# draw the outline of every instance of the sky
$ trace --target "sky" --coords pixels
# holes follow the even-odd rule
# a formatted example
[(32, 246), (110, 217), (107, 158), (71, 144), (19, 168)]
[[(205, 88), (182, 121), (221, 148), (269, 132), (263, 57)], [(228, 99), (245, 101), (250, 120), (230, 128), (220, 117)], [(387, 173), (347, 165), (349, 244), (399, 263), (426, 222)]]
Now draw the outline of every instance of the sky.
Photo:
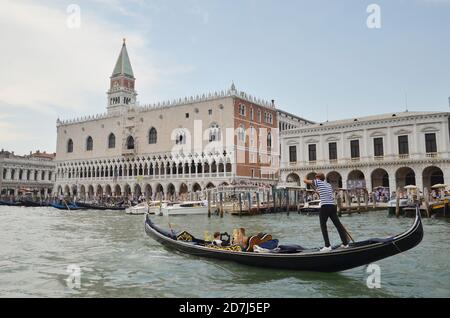
[[(37, 150), (54, 152), (56, 144), (56, 121), (106, 112), (106, 92), (109, 87), (109, 79), (120, 51), (123, 37), (127, 39), (127, 46), (136, 79), (136, 88), (140, 105), (228, 89), (233, 81), (238, 89), (267, 100), (275, 99), (278, 108), (317, 122), (399, 111), (448, 111), (450, 90), (450, 0), (309, 0), (127, 0), (32, 0), (0, 0), (0, 148), (22, 154)], [(378, 6), (376, 12), (367, 9), (374, 4)]]

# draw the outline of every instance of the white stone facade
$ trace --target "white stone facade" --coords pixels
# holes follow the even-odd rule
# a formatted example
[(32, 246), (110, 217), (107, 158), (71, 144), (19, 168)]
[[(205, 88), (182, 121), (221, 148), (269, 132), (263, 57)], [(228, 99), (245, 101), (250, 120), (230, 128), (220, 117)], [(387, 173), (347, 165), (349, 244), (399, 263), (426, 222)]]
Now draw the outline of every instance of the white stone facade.
[(0, 191), (1, 195), (13, 195), (17, 196), (20, 192), (25, 192), (29, 190), (35, 191), (38, 196), (44, 197), (51, 195), (55, 180), (55, 164), (52, 160), (11, 155), (10, 155), (0, 155)]
[(450, 183), (450, 168), (449, 113), (443, 112), (404, 112), (400, 113), (371, 116), (323, 123), (306, 126), (302, 128), (285, 131), (281, 133), (281, 182), (300, 182), (306, 177), (311, 177), (318, 172), (323, 172), (334, 186), (346, 188), (352, 184), (347, 181), (364, 182), (366, 187), (370, 191), (379, 186), (389, 187), (391, 192), (410, 184), (415, 184), (422, 190), (425, 186), (428, 190), (433, 184), (443, 182)]

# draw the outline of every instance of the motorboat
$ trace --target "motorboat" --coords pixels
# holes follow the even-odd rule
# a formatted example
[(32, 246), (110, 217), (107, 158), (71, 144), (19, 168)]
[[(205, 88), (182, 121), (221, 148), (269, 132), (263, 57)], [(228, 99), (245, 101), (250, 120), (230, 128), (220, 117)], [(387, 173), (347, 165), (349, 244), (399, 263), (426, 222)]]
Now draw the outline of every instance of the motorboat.
[(303, 207), (301, 207), (299, 211), (302, 213), (319, 213), (320, 211), (321, 204), (319, 203), (322, 201), (318, 200), (314, 200), (312, 201), (306, 202)]
[(170, 202), (165, 200), (163, 201), (151, 201), (149, 204), (148, 214), (153, 214), (160, 215), (161, 213), (161, 209), (162, 207), (167, 205)]
[[(403, 198), (399, 199), (399, 211), (400, 215), (402, 215), (404, 211), (403, 210), (403, 209), (411, 206), (410, 201), (410, 200), (406, 198)], [(397, 199), (393, 199), (388, 202), (388, 209), (389, 215), (395, 215), (396, 213)]]
[(184, 201), (186, 202), (174, 203), (165, 203), (161, 206), (160, 210), (160, 214), (165, 216), (180, 215), (185, 215), (208, 214), (208, 203), (204, 201)]
[(126, 214), (140, 215), (144, 214), (149, 213), (149, 204), (145, 201), (143, 202), (138, 204), (134, 206), (128, 207), (125, 211)]

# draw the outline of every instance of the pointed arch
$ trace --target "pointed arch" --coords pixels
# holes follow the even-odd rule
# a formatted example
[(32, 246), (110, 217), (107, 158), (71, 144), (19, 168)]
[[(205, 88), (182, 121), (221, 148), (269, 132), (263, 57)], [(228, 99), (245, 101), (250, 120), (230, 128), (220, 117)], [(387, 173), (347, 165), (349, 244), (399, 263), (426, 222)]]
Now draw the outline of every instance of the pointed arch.
[(67, 152), (69, 153), (73, 153), (73, 145), (74, 147), (73, 140), (71, 139), (69, 139), (67, 143)]
[(93, 138), (90, 136), (88, 136), (86, 140), (86, 151), (92, 151), (93, 149)]
[(133, 136), (129, 135), (131, 136), (128, 136), (126, 143), (127, 147), (127, 150), (131, 150), (135, 149), (135, 142)]
[(116, 138), (114, 134), (112, 133), (110, 133), (108, 137), (108, 148), (111, 149), (115, 148), (116, 144)]
[(156, 144), (157, 142), (157, 132), (156, 128), (152, 127), (151, 127), (149, 131), (149, 144)]

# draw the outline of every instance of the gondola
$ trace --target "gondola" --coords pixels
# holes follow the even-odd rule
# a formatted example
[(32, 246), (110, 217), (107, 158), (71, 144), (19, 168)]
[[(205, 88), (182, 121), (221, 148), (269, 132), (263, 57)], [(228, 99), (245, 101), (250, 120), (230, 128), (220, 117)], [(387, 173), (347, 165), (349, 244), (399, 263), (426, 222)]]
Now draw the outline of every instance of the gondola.
[(320, 252), (318, 248), (306, 248), (296, 245), (280, 245), (276, 252), (265, 252), (261, 253), (236, 251), (230, 247), (220, 248), (209, 246), (210, 243), (196, 238), (184, 231), (178, 232), (171, 230), (167, 231), (154, 224), (147, 214), (145, 221), (145, 230), (147, 234), (167, 248), (196, 256), (227, 260), (247, 265), (270, 268), (305, 271), (326, 272), (335, 272), (347, 270), (368, 264), (406, 251), (418, 245), (423, 237), (423, 230), (422, 221), (419, 209), (417, 207), (415, 220), (412, 226), (404, 233), (394, 236), (383, 238), (374, 238), (349, 244), (349, 248), (343, 248), (339, 246), (334, 246), (331, 252)]
[(51, 206), (57, 209), (62, 210), (80, 210), (84, 209), (84, 208), (72, 203), (66, 204), (52, 203)]
[(29, 207), (46, 207), (50, 206), (50, 204), (44, 201), (43, 202), (39, 202), (31, 200), (22, 200), (20, 201), (22, 205), (22, 206)]
[(83, 208), (87, 209), (96, 210), (109, 210), (122, 211), (126, 209), (126, 207), (124, 206), (120, 206), (116, 205), (114, 206), (110, 206), (98, 204), (89, 203), (81, 202), (77, 202), (76, 205)]
[(6, 201), (2, 200), (1, 202), (0, 200), (0, 205), (9, 206), (16, 206), (16, 207), (24, 205), (21, 203), (23, 202), (15, 201)]

